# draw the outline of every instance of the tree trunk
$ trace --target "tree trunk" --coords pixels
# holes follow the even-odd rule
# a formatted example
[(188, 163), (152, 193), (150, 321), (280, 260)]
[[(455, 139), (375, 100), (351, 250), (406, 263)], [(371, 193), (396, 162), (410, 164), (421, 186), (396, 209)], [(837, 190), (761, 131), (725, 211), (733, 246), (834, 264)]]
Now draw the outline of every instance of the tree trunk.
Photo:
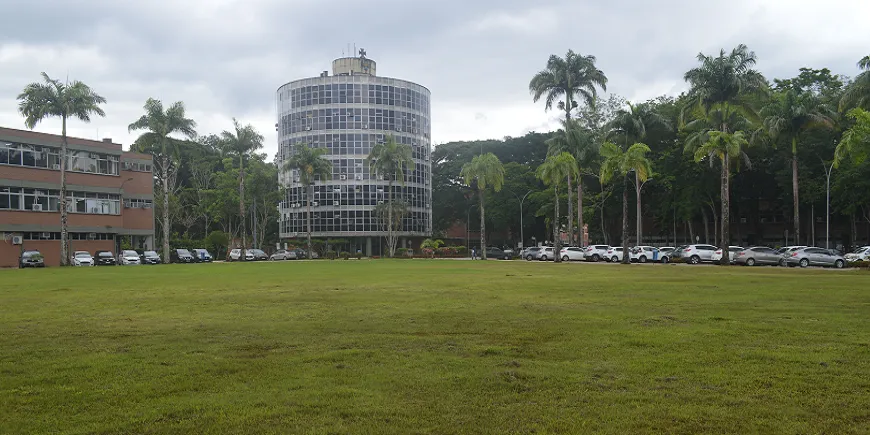
[(707, 213), (705, 207), (701, 207), (703, 222), (704, 225), (705, 243), (710, 243), (709, 238), (709, 218)]
[(811, 225), (810, 231), (811, 235), (811, 242), (807, 244), (809, 245), (807, 246), (816, 246), (815, 241), (816, 241), (815, 226), (814, 205), (813, 205), (811, 209), (811, 221), (810, 219)]
[(696, 243), (695, 235), (694, 234), (693, 223), (691, 218), (690, 218), (686, 220), (686, 225), (688, 228), (688, 234), (689, 238), (686, 244), (688, 245)]
[(389, 257), (393, 258), (395, 250), (395, 246), (393, 232), (393, 226), (392, 215), (393, 211), (392, 206), (392, 175), (388, 182), (388, 200), (387, 204), (388, 212), (388, 221), (387, 225), (388, 231), (388, 245)]
[(726, 266), (730, 265), (729, 251), (728, 247), (730, 243), (729, 226), (730, 220), (729, 216), (730, 208), (730, 191), (729, 187), (730, 163), (730, 156), (726, 153), (722, 163), (721, 186), (721, 222), (722, 228), (720, 233), (722, 241), (720, 248), (722, 249), (722, 257), (720, 261), (721, 265)]
[(311, 205), (313, 194), (313, 187), (310, 182), (304, 187), (308, 193), (307, 208), (307, 255), (309, 260), (313, 259), (312, 258), (312, 243), (311, 234), (312, 230), (311, 225), (312, 218)]
[(244, 178), (245, 178), (243, 162), (243, 156), (240, 155), (240, 179), (239, 192), (240, 198), (239, 207), (241, 222), (241, 231), (242, 243), (240, 261), (245, 261), (246, 257), (246, 248), (247, 244), (246, 233), (246, 216), (244, 208)]
[(579, 232), (578, 239), (578, 246), (585, 246), (588, 242), (584, 237), (584, 227), (583, 204), (583, 194), (582, 177), (578, 174), (577, 183), (577, 210), (578, 232)]
[(66, 129), (66, 117), (62, 117), (62, 145), (60, 159), (60, 168), (61, 184), (60, 195), (61, 229), (61, 257), (60, 262), (61, 266), (70, 266), (70, 258), (68, 234), (67, 188), (66, 179), (66, 170), (68, 149)]
[(480, 248), (481, 254), (480, 256), (481, 260), (486, 260), (486, 242), (485, 235), (486, 231), (485, 222), (485, 196), (483, 190), (479, 190), (480, 200)]
[(797, 157), (795, 154), (792, 160), (792, 175), (793, 191), (794, 223), (795, 239), (797, 243), (799, 243), (800, 237), (800, 228), (799, 205), (799, 193), (798, 170), (798, 164)]
[(602, 236), (604, 239), (603, 243), (605, 244), (609, 244), (609, 239), (607, 235), (605, 224), (604, 206), (603, 201), (600, 207), (600, 220), (601, 226)]
[(642, 186), (640, 183), (639, 176), (635, 170), (636, 202), (636, 220), (637, 218), (636, 227), (636, 246), (640, 246), (642, 243), (642, 214), (641, 191)]
[(570, 173), (567, 178), (568, 188), (568, 195), (567, 199), (568, 205), (568, 244), (570, 245), (575, 243), (574, 234), (574, 224), (573, 207), (571, 199), (573, 188), (572, 178)]
[[(170, 252), (170, 243), (169, 245), (170, 231), (169, 204), (169, 197), (170, 193), (169, 188), (169, 157), (164, 145), (162, 158), (163, 186), (163, 252), (164, 256), (163, 260), (165, 263), (169, 263), (171, 259)], [(164, 138), (165, 142), (168, 139)]]
[(627, 175), (624, 179), (623, 197), (622, 212), (623, 216), (622, 223), (622, 245), (623, 249), (622, 258), (622, 264), (630, 264), (630, 254), (628, 248), (629, 241), (628, 208), (628, 194), (629, 180)]
[(554, 210), (555, 208), (555, 217), (553, 226), (554, 242), (554, 259), (556, 263), (561, 262), (560, 253), (561, 249), (560, 238), (560, 208), (559, 203), (558, 184), (554, 185), (555, 201)]

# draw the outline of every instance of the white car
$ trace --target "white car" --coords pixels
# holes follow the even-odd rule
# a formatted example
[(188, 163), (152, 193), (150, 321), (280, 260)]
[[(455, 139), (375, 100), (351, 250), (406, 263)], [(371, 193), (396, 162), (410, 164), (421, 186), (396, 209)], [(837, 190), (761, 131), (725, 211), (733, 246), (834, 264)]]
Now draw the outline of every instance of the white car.
[(658, 261), (662, 263), (669, 263), (675, 249), (675, 247), (662, 247), (658, 248), (659, 254)]
[(607, 257), (607, 252), (612, 248), (608, 245), (588, 245), (584, 253), (584, 258), (589, 261), (597, 262), (601, 260), (606, 260), (610, 257)]
[(554, 247), (545, 246), (540, 249), (538, 254), (537, 259), (543, 261), (555, 261), (557, 254)]
[(607, 252), (604, 258), (608, 261), (614, 263), (621, 262), (623, 259), (623, 247), (611, 247)]
[(848, 262), (865, 261), (870, 260), (870, 246), (866, 246), (856, 249), (854, 252), (846, 254), (844, 257)]
[(566, 247), (561, 249), (560, 255), (562, 261), (582, 261), (585, 259), (584, 250), (578, 247)]
[[(734, 263), (737, 253), (744, 250), (746, 248), (739, 246), (728, 246), (729, 254), (729, 262)], [(723, 256), (723, 252), (721, 248), (720, 248), (715, 251), (711, 257), (711, 261), (715, 262), (719, 262)]]
[(141, 264), (139, 255), (136, 251), (132, 250), (124, 250), (119, 256), (119, 261), (117, 262), (121, 265), (137, 265)]
[(659, 256), (658, 249), (654, 247), (650, 246), (638, 246), (630, 249), (630, 260), (633, 262), (645, 263), (659, 260)]
[(94, 260), (90, 253), (86, 251), (76, 251), (72, 259), (73, 266), (94, 266)]
[[(241, 249), (231, 249), (228, 259), (230, 261), (239, 261), (241, 256)], [(246, 249), (245, 256), (245, 261), (255, 261), (254, 254), (251, 249)]]

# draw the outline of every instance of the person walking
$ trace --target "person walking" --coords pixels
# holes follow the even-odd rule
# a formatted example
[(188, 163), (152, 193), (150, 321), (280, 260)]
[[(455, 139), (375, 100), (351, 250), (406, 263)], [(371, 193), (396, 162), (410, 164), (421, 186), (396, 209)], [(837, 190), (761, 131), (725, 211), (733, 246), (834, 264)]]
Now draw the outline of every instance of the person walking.
[(471, 250), (471, 258), (472, 260), (476, 260), (476, 250), (477, 249), (473, 248)]

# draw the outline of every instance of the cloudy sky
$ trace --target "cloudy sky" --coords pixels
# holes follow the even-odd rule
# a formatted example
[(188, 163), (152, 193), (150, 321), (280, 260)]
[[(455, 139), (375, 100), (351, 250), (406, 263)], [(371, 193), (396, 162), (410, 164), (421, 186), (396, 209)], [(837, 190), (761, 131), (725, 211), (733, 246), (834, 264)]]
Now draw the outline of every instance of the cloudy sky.
[[(71, 122), (70, 135), (91, 138), (111, 137), (126, 147), (136, 138), (125, 127), (142, 114), (142, 105), (149, 96), (168, 102), (184, 101), (201, 134), (216, 133), (231, 127), (231, 117), (253, 124), (266, 136), (266, 152), (276, 152), (274, 91), (284, 83), (329, 69), (333, 58), (340, 57), (349, 43), (366, 49), (369, 57), (378, 62), (378, 75), (409, 79), (432, 90), (433, 142), (517, 136), (531, 130), (550, 130), (556, 117), (531, 101), (527, 82), (553, 52), (562, 56), (569, 49), (597, 56), (599, 66), (609, 78), (608, 90), (634, 101), (666, 94), (677, 94), (686, 88), (681, 75), (695, 65), (697, 52), (712, 53), (744, 42), (759, 55), (758, 67), (767, 77), (792, 77), (801, 66), (828, 67), (838, 74), (857, 75), (856, 61), (870, 53), (870, 27), (866, 26), (870, 5), (868, 0), (660, 0), (656, 1), (520, 0), (329, 0), (0, 0), (3, 22), (0, 33), (0, 126), (25, 129), (17, 110), (16, 96), (27, 83), (38, 79), (42, 70), (54, 77), (82, 80), (108, 99), (107, 117), (88, 124)], [(59, 133), (59, 122), (45, 122), (36, 130)]]

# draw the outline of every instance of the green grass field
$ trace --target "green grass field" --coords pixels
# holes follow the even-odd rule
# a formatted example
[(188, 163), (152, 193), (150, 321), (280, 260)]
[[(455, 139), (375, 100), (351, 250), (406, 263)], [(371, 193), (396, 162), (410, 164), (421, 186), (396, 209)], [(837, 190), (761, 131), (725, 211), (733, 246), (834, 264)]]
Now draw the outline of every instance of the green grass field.
[(0, 271), (0, 433), (400, 433), (831, 433), (870, 434), (870, 273), (859, 271), (660, 266), (406, 260), (367, 260)]

